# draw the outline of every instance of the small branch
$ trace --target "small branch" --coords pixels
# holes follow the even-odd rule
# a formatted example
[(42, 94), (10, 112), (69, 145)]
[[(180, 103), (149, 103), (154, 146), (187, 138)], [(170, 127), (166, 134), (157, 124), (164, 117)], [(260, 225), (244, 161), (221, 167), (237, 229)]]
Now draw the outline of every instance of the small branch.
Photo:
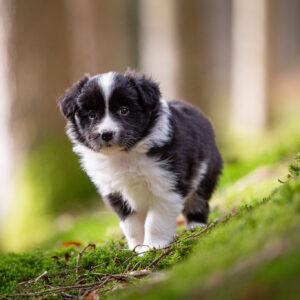
[(34, 284), (38, 281), (43, 278), (46, 278), (48, 273), (49, 272), (45, 271), (43, 273), (34, 279), (32, 279), (28, 281), (25, 281), (18, 284), (20, 285)]
[(132, 255), (119, 265), (122, 266), (124, 264), (125, 264), (133, 258), (139, 254), (137, 253), (135, 253)]
[(104, 289), (97, 294), (100, 295), (113, 290), (117, 288), (117, 284), (113, 285), (112, 287), (105, 289)]
[(131, 263), (129, 263), (126, 267), (123, 272), (123, 274), (126, 274), (128, 271), (131, 265)]
[(176, 244), (183, 241), (184, 240), (188, 239), (189, 238), (193, 238), (198, 236), (204, 233), (210, 229), (215, 226), (220, 222), (223, 222), (227, 219), (225, 218), (221, 218), (219, 219), (215, 221), (214, 221), (198, 232), (196, 233), (194, 233), (190, 235), (175, 242), (173, 243)]
[(76, 279), (78, 279), (78, 275), (79, 265), (80, 260), (83, 254), (88, 248), (92, 247), (94, 250), (95, 248), (96, 247), (94, 243), (91, 243), (89, 244), (84, 248), (80, 251), (77, 257), (76, 266), (75, 271), (76, 269)]
[(110, 276), (111, 278), (118, 279), (136, 279), (133, 277), (137, 277), (140, 275), (136, 274), (138, 275), (132, 274), (114, 274), (98, 273), (88, 273), (90, 274), (85, 274), (83, 275), (90, 276), (88, 275), (101, 276)]
[(61, 292), (61, 293), (64, 297), (76, 299), (79, 297), (66, 293), (67, 292)]
[(91, 293), (96, 290), (102, 287), (111, 280), (112, 277), (109, 275), (110, 276), (106, 276), (108, 277), (100, 283), (97, 284), (97, 286), (90, 289), (85, 292), (82, 296), (83, 299)]
[(93, 266), (89, 269), (92, 270), (93, 270), (102, 266), (108, 263), (106, 262), (99, 264), (95, 266)]
[(94, 287), (98, 285), (99, 285), (98, 281), (97, 283), (85, 284), (78, 285), (78, 284), (71, 285), (61, 286), (54, 288), (48, 289), (46, 290), (33, 293), (28, 293), (14, 294), (13, 297), (34, 297), (57, 293), (59, 293), (72, 290), (78, 290), (78, 289)]
[(135, 270), (137, 266), (141, 264), (141, 261), (138, 261), (133, 267), (131, 270), (131, 272)]
[(166, 256), (174, 249), (171, 248), (169, 248), (166, 250), (158, 257), (151, 263), (150, 263), (146, 269), (149, 270), (151, 267), (156, 265)]

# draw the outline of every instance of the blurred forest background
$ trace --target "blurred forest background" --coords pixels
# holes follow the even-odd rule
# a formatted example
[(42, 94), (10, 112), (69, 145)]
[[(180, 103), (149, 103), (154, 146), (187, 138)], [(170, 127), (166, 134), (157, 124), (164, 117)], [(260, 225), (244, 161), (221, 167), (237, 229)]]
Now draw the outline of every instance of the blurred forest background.
[[(64, 130), (65, 120), (61, 117), (57, 104), (58, 96), (85, 73), (95, 74), (113, 70), (123, 73), (127, 67), (135, 68), (150, 75), (160, 83), (164, 99), (181, 98), (201, 108), (210, 118), (215, 126), (218, 143), (227, 161), (233, 158), (228, 155), (236, 140), (249, 146), (256, 137), (269, 132), (279, 124), (287, 124), (300, 116), (300, 0), (294, 0), (134, 0), (25, 0), (0, 0), (0, 225), (0, 251), (21, 250), (42, 243), (58, 231), (68, 228), (75, 218), (84, 214), (112, 223), (117, 223), (103, 207), (94, 187), (80, 168)], [(93, 219), (88, 223), (93, 227)]]

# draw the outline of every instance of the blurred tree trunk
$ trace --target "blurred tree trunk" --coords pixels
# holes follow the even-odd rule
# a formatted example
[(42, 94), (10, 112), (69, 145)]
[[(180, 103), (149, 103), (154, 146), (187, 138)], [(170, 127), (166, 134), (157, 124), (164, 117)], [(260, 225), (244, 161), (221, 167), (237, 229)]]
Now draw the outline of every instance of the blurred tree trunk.
[(136, 41), (135, 33), (132, 28), (135, 27), (136, 17), (136, 1), (128, 0), (116, 0), (104, 1), (90, 0), (87, 5), (87, 1), (77, 0), (63, 0), (66, 11), (66, 19), (67, 23), (69, 51), (71, 62), (71, 76), (72, 80), (78, 79), (85, 73), (101, 73), (113, 70), (120, 72), (124, 72), (128, 66), (135, 67), (136, 65), (135, 56), (137, 51), (133, 45)]
[(299, 107), (300, 101), (300, 14), (300, 0), (268, 0), (270, 15), (268, 24), (270, 39), (270, 48), (268, 58), (269, 65), (268, 76), (270, 77), (269, 84), (270, 102), (269, 109), (273, 120), (279, 119), (278, 117), (296, 113), (295, 107)]
[(266, 108), (267, 104), (266, 87), (266, 67), (267, 63), (266, 56), (266, 33), (267, 29), (266, 14), (266, 0), (233, 0), (232, 45), (232, 78), (231, 111), (231, 126), (234, 132), (241, 137), (248, 137), (260, 133), (265, 127), (267, 120), (267, 112)]
[(177, 1), (169, 0), (159, 1), (161, 0), (144, 0), (139, 2), (139, 22), (140, 26), (139, 37), (139, 48), (140, 50), (139, 63), (141, 71), (152, 76), (154, 80), (159, 81), (163, 97), (167, 100), (177, 97), (178, 54), (178, 48), (176, 26), (176, 5)]
[(11, 200), (10, 193), (11, 180), (14, 162), (13, 147), (13, 142), (10, 125), (11, 113), (11, 107), (13, 99), (14, 89), (14, 82), (11, 67), (11, 60), (12, 58), (10, 54), (12, 49), (10, 44), (11, 24), (13, 13), (14, 3), (4, 0), (0, 0), (0, 130), (0, 164), (1, 168), (0, 175), (0, 232), (2, 220), (5, 216), (9, 207), (10, 201)]
[(100, 1), (92, 0), (88, 2), (80, 0), (46, 0), (42, 1), (36, 0), (28, 0), (26, 1), (16, 1), (16, 10), (13, 29), (13, 39), (16, 50), (14, 65), (16, 76), (15, 119), (15, 132), (24, 143), (30, 145), (32, 141), (50, 132), (57, 134), (64, 134), (64, 122), (57, 107), (57, 99), (62, 92), (85, 73), (98, 73), (113, 70), (123, 72), (128, 65), (133, 65), (135, 61), (133, 57), (134, 53), (131, 26), (134, 21), (130, 13), (133, 8), (129, 4), (130, 0), (122, 0)]
[(177, 17), (178, 19), (179, 51), (179, 78), (178, 82), (179, 88), (179, 96), (189, 102), (201, 108), (205, 112), (209, 112), (209, 107), (207, 99), (208, 95), (207, 76), (207, 48), (204, 24), (204, 15), (208, 12), (204, 10), (205, 1), (191, 0), (189, 1), (178, 1)]
[[(12, 28), (0, 28), (1, 55), (3, 60), (14, 70), (15, 80), (11, 80), (7, 75), (6, 65), (0, 67), (0, 76), (6, 78), (0, 84), (4, 86), (3, 90), (7, 95), (7, 101), (0, 104), (3, 109), (0, 113), (1, 122), (12, 125), (13, 139), (18, 156), (17, 169), (13, 190), (13, 208), (19, 208), (11, 210), (6, 224), (6, 234), (3, 239), (4, 248), (10, 249), (31, 243), (26, 237), (31, 234), (38, 240), (44, 237), (49, 220), (68, 207), (70, 211), (74, 207), (84, 207), (95, 195), (95, 189), (80, 168), (77, 160), (65, 135), (65, 121), (60, 114), (57, 104), (58, 96), (77, 79), (87, 72), (93, 73), (104, 72), (109, 70), (124, 71), (128, 65), (133, 65), (137, 61), (133, 58), (136, 53), (134, 25), (136, 21), (135, 9), (136, 1), (126, 0), (94, 1), (52, 0), (13, 0), (7, 1), (14, 6), (14, 15), (4, 18), (8, 10), (4, 7), (0, 12), (0, 27), (6, 25), (6, 19), (12, 22)], [(14, 49), (12, 58), (7, 55), (7, 40), (10, 36)], [(6, 137), (0, 137), (0, 143), (6, 143), (2, 149), (11, 154)], [(9, 96), (12, 100), (13, 119), (9, 120)], [(14, 82), (16, 88), (13, 97), (9, 95)]]
[(227, 117), (229, 92), (230, 58), (230, 0), (225, 0), (220, 3), (218, 0), (161, 1), (146, 0), (140, 2), (140, 32), (139, 36), (140, 56), (140, 66), (143, 71), (152, 75), (160, 82), (163, 95), (166, 99), (181, 98), (197, 106), (214, 118), (215, 123), (223, 124)]
[[(204, 32), (205, 43), (204, 44), (205, 49), (204, 64), (205, 69), (201, 71), (206, 75), (204, 76), (206, 93), (204, 101), (206, 101), (207, 112), (212, 118), (212, 122), (216, 125), (216, 129), (222, 133), (227, 127), (223, 125), (228, 123), (229, 102), (230, 92), (230, 72), (231, 54), (230, 56), (231, 46), (230, 40), (231, 34), (231, 0), (202, 0), (203, 3), (202, 8), (203, 12)], [(217, 137), (221, 136), (219, 133)]]
[(60, 93), (68, 86), (70, 69), (67, 33), (65, 23), (65, 17), (62, 0), (45, 0), (43, 1), (31, 0), (26, 1), (15, 1), (15, 13), (12, 36), (13, 41), (15, 48), (15, 55), (13, 63), (16, 77), (16, 92), (14, 104), (14, 131), (19, 143), (29, 146), (36, 139), (38, 139), (50, 132), (63, 135), (64, 122), (60, 115), (57, 105), (57, 100)]
[(177, 9), (179, 44), (178, 42), (179, 54), (179, 77), (178, 84), (180, 97), (193, 104), (198, 107), (212, 118), (214, 124), (216, 124), (217, 130), (221, 131), (227, 118), (229, 91), (230, 57), (230, 26), (231, 0), (225, 0), (221, 1), (215, 0), (192, 0), (190, 1), (178, 1), (178, 9)]

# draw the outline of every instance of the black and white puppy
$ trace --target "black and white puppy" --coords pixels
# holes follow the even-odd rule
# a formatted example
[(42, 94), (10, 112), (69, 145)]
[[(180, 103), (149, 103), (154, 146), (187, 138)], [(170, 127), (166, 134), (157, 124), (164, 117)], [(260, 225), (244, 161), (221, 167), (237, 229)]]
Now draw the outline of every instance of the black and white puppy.
[(172, 242), (176, 227), (176, 218), (182, 212), (186, 219), (187, 227), (200, 226), (207, 222), (209, 211), (208, 201), (213, 191), (222, 168), (222, 160), (215, 143), (213, 128), (208, 120), (199, 110), (184, 102), (176, 100), (168, 102), (162, 99), (158, 85), (146, 76), (132, 72), (127, 72), (123, 75), (112, 72), (91, 77), (85, 76), (62, 95), (59, 100), (62, 113), (67, 120), (67, 134), (74, 145), (73, 149), (80, 157), (82, 166), (98, 189), (104, 200), (120, 217), (120, 225), (127, 239), (129, 248), (141, 252), (153, 247), (157, 248), (165, 246)]

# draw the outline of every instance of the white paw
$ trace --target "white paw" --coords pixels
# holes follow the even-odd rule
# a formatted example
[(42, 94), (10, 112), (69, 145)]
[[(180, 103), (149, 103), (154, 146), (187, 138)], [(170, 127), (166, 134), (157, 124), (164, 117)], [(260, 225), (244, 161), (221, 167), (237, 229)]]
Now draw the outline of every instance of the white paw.
[(137, 253), (139, 253), (139, 257), (140, 256), (144, 255), (145, 252), (149, 251), (150, 247), (146, 245), (142, 245), (135, 247), (134, 251)]
[(188, 230), (192, 229), (196, 227), (205, 227), (206, 225), (205, 223), (195, 222), (189, 222), (186, 226), (186, 227)]

